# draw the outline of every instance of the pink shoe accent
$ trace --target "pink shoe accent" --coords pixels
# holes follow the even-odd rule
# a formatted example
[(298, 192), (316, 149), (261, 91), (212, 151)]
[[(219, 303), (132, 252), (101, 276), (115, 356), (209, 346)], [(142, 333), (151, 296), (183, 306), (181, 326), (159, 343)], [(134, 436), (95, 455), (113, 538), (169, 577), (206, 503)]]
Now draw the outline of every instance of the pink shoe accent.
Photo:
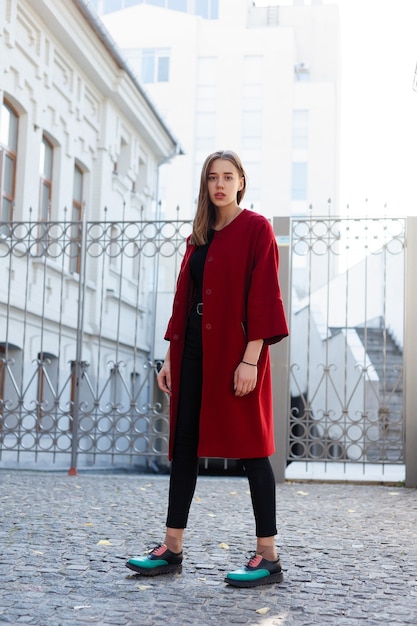
[(158, 557), (163, 555), (166, 551), (167, 550), (167, 546), (163, 544), (160, 546), (159, 546), (153, 550), (152, 550), (151, 554)]
[(250, 559), (248, 563), (248, 567), (252, 567), (254, 568), (258, 567), (263, 557), (259, 555), (256, 555)]

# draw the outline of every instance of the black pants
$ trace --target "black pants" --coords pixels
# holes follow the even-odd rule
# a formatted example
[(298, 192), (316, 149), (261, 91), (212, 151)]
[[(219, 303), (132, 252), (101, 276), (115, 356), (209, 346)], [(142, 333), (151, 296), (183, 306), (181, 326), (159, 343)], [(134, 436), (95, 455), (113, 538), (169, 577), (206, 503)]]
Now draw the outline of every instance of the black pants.
[[(189, 512), (197, 481), (199, 460), (197, 454), (199, 435), (199, 417), (201, 402), (202, 370), (201, 317), (193, 311), (189, 321), (182, 365), (178, 413), (170, 480), (168, 509), (166, 526), (172, 528), (186, 528)], [(243, 467), (248, 478), (255, 520), (257, 537), (268, 537), (277, 534), (276, 521), (276, 491), (275, 480), (269, 458), (256, 458), (242, 459)]]

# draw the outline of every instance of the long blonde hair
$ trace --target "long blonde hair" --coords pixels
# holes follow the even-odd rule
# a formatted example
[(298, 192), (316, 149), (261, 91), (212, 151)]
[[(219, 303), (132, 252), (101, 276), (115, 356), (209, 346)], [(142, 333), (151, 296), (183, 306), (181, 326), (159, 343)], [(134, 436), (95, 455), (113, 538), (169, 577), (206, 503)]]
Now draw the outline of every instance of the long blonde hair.
[(208, 232), (214, 226), (216, 218), (215, 209), (214, 205), (211, 203), (208, 192), (208, 177), (213, 161), (220, 159), (230, 161), (238, 171), (239, 177), (243, 177), (243, 185), (242, 189), (238, 191), (236, 200), (239, 205), (244, 196), (246, 189), (246, 174), (239, 156), (231, 150), (217, 151), (209, 155), (204, 162), (201, 173), (200, 187), (196, 213), (193, 223), (193, 229), (191, 237), (191, 243), (198, 246), (205, 245), (208, 241)]

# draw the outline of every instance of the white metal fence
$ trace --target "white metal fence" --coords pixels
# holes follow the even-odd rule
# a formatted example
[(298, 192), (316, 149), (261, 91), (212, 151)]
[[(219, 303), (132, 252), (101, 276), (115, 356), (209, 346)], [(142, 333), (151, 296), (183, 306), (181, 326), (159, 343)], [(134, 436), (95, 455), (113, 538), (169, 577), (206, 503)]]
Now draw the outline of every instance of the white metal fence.
[(167, 401), (155, 385), (155, 373), (164, 354), (162, 343), (156, 341), (157, 330), (162, 336), (168, 316), (179, 265), (190, 226), (189, 222), (51, 223), (13, 223), (2, 226), (0, 245), (1, 278), (0, 375), (0, 453), (2, 465), (69, 467), (75, 472), (76, 467), (123, 464), (167, 466)]
[(404, 276), (405, 220), (398, 218), (359, 219), (337, 218), (316, 219), (293, 219), (291, 225), (291, 294), (291, 328), (290, 379), (291, 403), (288, 440), (288, 461), (325, 463), (354, 464), (404, 465), (403, 369), (404, 323)]
[[(0, 466), (72, 468), (125, 465), (163, 470), (167, 469), (168, 404), (157, 388), (154, 377), (166, 350), (162, 337), (170, 311), (176, 279), (191, 222), (8, 223), (0, 227)], [(405, 436), (403, 380), (404, 323), (404, 256), (406, 237), (406, 220), (389, 218), (371, 219), (318, 218), (285, 220), (289, 231), (277, 233), (282, 252), (281, 282), (286, 293), (291, 332), (287, 351), (281, 351), (280, 361), (289, 353), (289, 362), (273, 370), (275, 388), (285, 385), (289, 403), (284, 418), (276, 415), (278, 438), (285, 434), (285, 449), (278, 446), (289, 468), (300, 463), (401, 465), (405, 464), (404, 445)], [(282, 375), (287, 364), (288, 377)]]

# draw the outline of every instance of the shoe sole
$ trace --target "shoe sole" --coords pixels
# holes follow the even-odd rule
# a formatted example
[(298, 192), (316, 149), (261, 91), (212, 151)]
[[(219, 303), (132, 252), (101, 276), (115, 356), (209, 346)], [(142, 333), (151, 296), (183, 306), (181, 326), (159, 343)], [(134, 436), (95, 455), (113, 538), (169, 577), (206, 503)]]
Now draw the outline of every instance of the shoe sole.
[(223, 581), (230, 585), (243, 588), (248, 588), (265, 585), (283, 582), (284, 578), (283, 571), (278, 573), (274, 574), (260, 578), (251, 580), (238, 580), (230, 579), (226, 577)]
[(182, 564), (177, 564), (171, 565), (171, 564), (159, 566), (154, 568), (143, 568), (129, 563), (125, 563), (126, 567), (135, 572), (145, 576), (154, 576), (162, 574), (167, 574), (182, 573)]

